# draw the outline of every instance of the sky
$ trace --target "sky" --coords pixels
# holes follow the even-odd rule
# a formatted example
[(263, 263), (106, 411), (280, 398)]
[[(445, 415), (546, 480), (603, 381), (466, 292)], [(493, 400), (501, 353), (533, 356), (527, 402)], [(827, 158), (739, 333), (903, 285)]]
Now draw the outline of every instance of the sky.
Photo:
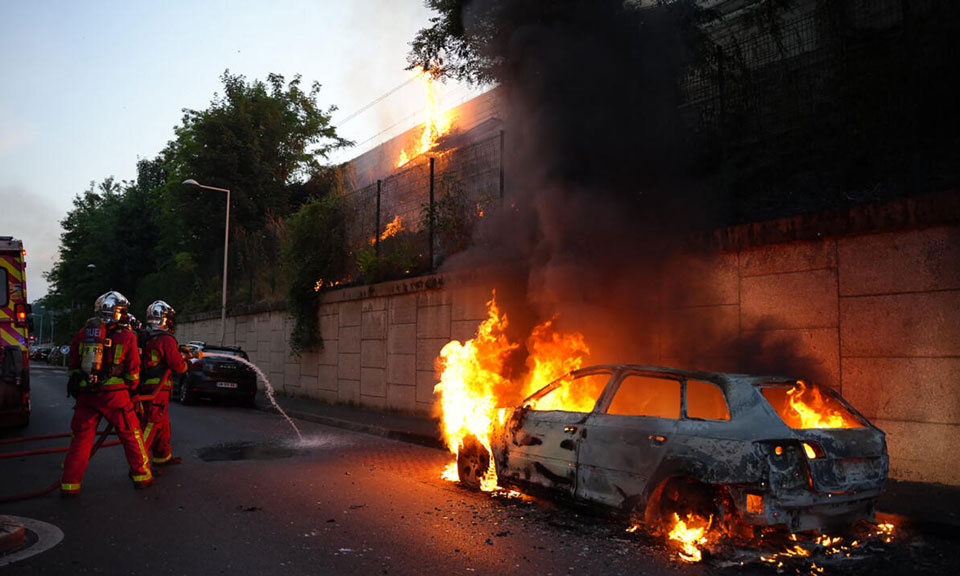
[[(338, 106), (332, 120), (341, 135), (359, 144), (330, 158), (342, 163), (423, 121), (427, 101), (419, 82), (408, 82), (412, 73), (405, 70), (408, 45), (419, 29), (428, 25), (432, 13), (418, 0), (144, 0), (136, 2), (113, 0), (0, 0), (0, 235), (22, 239), (27, 253), (27, 295), (32, 302), (46, 294), (49, 286), (42, 276), (57, 259), (61, 221), (72, 207), (72, 198), (107, 178), (134, 180), (137, 160), (154, 158), (173, 137), (185, 109), (204, 110), (222, 89), (220, 78), (226, 69), (253, 82), (276, 72), (289, 80), (299, 73), (305, 90), (315, 81), (323, 85), (317, 100), (321, 107)], [(449, 82), (440, 87), (441, 107), (450, 108), (480, 93), (482, 89)], [(402, 85), (402, 87), (362, 113), (340, 124), (341, 120)]]

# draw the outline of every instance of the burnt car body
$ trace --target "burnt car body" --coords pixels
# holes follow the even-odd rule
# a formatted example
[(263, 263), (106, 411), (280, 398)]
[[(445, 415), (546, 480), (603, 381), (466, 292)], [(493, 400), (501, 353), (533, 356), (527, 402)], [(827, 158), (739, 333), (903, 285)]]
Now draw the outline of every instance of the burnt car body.
[[(794, 532), (849, 526), (854, 520), (873, 520), (874, 508), (888, 475), (888, 458), (884, 433), (859, 414), (834, 391), (793, 379), (690, 371), (651, 366), (605, 365), (580, 369), (557, 380), (526, 399), (521, 406), (507, 411), (490, 441), (500, 484), (527, 490), (546, 489), (554, 494), (618, 510), (649, 523), (683, 509), (722, 520), (726, 517), (745, 527), (780, 526)], [(800, 389), (815, 396), (839, 421), (808, 429), (791, 410), (790, 399)], [(459, 468), (469, 476), (471, 449), (466, 451)], [(482, 448), (473, 450), (474, 458), (487, 456)], [(579, 406), (568, 399), (580, 395)]]
[(195, 403), (200, 398), (230, 401), (251, 407), (255, 406), (257, 390), (257, 376), (254, 370), (236, 359), (248, 360), (247, 354), (239, 346), (218, 346), (199, 341), (192, 341), (182, 347), (191, 356), (188, 360), (188, 370), (183, 374), (173, 379), (171, 397), (183, 404)]

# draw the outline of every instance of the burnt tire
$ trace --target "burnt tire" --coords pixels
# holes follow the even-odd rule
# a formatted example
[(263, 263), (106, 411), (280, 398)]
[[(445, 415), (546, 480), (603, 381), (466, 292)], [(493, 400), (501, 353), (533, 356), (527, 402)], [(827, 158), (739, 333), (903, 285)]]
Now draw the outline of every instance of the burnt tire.
[(479, 490), (482, 479), (490, 465), (490, 455), (487, 449), (473, 435), (464, 439), (458, 451), (457, 464), (458, 475), (461, 484), (473, 490)]
[[(689, 514), (693, 514), (702, 518), (711, 518), (711, 529), (720, 515), (715, 500), (716, 492), (714, 488), (706, 484), (688, 477), (676, 477), (668, 480), (659, 486), (652, 495), (643, 513), (643, 519), (646, 524), (655, 527), (661, 527), (670, 523), (674, 515), (681, 519), (685, 518)], [(635, 517), (640, 515), (636, 513), (630, 516)]]

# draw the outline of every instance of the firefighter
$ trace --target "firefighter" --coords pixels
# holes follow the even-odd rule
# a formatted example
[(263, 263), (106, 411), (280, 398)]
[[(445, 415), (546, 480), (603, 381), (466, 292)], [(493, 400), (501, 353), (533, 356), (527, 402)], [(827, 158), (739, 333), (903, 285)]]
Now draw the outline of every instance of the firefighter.
[(140, 363), (135, 335), (125, 326), (129, 301), (120, 293), (111, 290), (98, 298), (94, 308), (95, 314), (75, 336), (70, 347), (68, 394), (76, 398), (75, 411), (71, 423), (72, 439), (63, 464), (61, 491), (62, 496), (76, 496), (80, 491), (82, 478), (88, 464), (100, 419), (105, 418), (114, 427), (124, 450), (130, 469), (129, 474), (136, 488), (146, 488), (153, 482), (149, 462), (130, 392), (138, 386)]
[(173, 457), (170, 443), (171, 429), (169, 417), (169, 402), (172, 385), (170, 378), (172, 374), (183, 374), (187, 369), (187, 365), (180, 351), (175, 336), (175, 310), (163, 300), (157, 300), (146, 309), (146, 335), (144, 339), (141, 361), (143, 370), (141, 392), (142, 396), (153, 396), (153, 400), (145, 401), (142, 420), (145, 444), (153, 456), (153, 465), (158, 475), (162, 467), (181, 463), (181, 457)]

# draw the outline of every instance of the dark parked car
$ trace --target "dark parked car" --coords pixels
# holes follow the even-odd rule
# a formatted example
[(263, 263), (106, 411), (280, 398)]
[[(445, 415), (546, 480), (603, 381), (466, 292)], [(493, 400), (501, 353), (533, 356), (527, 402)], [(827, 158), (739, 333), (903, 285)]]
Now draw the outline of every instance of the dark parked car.
[(247, 354), (239, 346), (219, 346), (197, 341), (193, 341), (181, 347), (200, 357), (188, 359), (188, 371), (173, 380), (172, 398), (184, 404), (190, 404), (201, 398), (235, 401), (250, 407), (254, 407), (257, 390), (257, 376), (254, 370), (239, 360), (248, 360)]
[[(618, 510), (636, 520), (657, 523), (676, 513), (688, 513), (749, 529), (755, 526), (782, 526), (793, 532), (848, 526), (856, 520), (873, 520), (874, 508), (889, 473), (885, 434), (852, 408), (836, 391), (795, 379), (701, 372), (637, 365), (601, 365), (574, 371), (539, 390), (507, 413), (493, 432), (490, 443), (500, 485), (530, 491), (545, 490), (568, 498)], [(476, 487), (490, 457), (478, 441), (467, 439), (457, 458), (462, 483)]]

